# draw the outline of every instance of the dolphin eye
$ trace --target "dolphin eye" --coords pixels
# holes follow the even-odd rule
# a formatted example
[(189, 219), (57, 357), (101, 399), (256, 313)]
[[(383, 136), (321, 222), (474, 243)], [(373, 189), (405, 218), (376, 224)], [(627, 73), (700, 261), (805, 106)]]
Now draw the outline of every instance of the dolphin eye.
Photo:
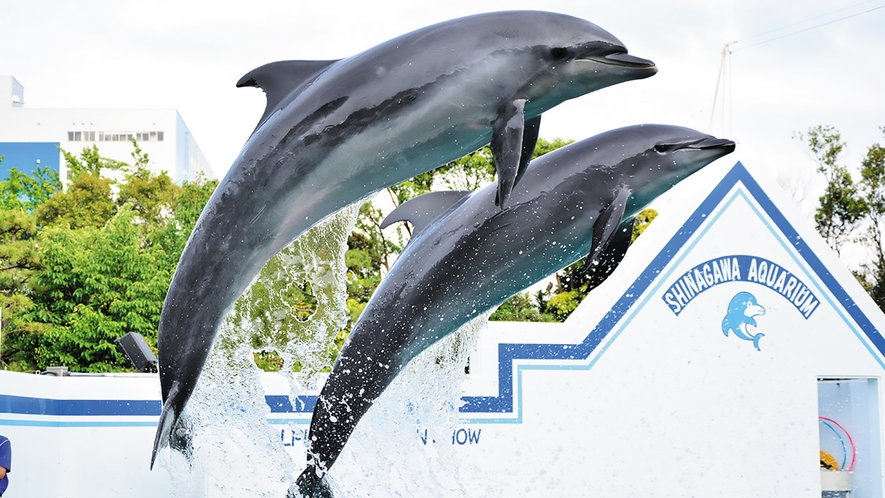
[(564, 58), (568, 55), (568, 51), (566, 48), (560, 47), (556, 47), (552, 49), (551, 48), (551, 53), (552, 57), (556, 59), (560, 59)]
[(654, 150), (658, 153), (663, 153), (683, 148), (683, 144), (675, 143), (659, 142), (654, 146)]

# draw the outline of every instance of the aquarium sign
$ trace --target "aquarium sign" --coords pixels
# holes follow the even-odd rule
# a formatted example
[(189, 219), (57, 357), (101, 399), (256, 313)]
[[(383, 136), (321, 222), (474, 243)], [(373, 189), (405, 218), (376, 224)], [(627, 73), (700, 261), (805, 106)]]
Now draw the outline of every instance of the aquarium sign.
[(700, 294), (718, 285), (730, 283), (750, 283), (764, 286), (774, 291), (790, 302), (805, 319), (809, 319), (820, 304), (820, 300), (809, 287), (797, 276), (776, 263), (762, 257), (745, 255), (730, 255), (709, 260), (698, 264), (681, 275), (662, 293), (661, 298), (670, 310), (677, 316)]

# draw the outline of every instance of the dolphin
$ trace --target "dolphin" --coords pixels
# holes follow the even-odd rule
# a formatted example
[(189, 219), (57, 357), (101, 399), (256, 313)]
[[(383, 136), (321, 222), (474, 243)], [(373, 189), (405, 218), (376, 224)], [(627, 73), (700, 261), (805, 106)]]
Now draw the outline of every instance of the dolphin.
[(727, 338), (729, 331), (733, 331), (736, 337), (748, 341), (752, 341), (756, 350), (761, 351), (759, 344), (760, 339), (766, 334), (760, 333), (753, 334), (748, 330), (750, 325), (757, 327), (755, 317), (764, 315), (766, 310), (757, 301), (755, 296), (748, 292), (743, 291), (736, 294), (730, 301), (726, 315), (723, 319), (721, 328)]
[(490, 143), (498, 166), (498, 203), (502, 208), (525, 169), (537, 138), (541, 113), (562, 102), (620, 82), (648, 77), (657, 72), (653, 62), (630, 55), (619, 39), (592, 23), (562, 14), (532, 11), (513, 11), (477, 15), (440, 23), (400, 36), (354, 56), (336, 61), (283, 61), (262, 66), (246, 74), (236, 85), (260, 87), (267, 95), (267, 107), (251, 137), (205, 207), (182, 254), (164, 302), (158, 330), (159, 369), (163, 404), (151, 460), (168, 441), (192, 392), (225, 314), (271, 257), (325, 217), (384, 188), (442, 165)]
[(413, 223), (413, 236), (373, 295), (353, 329), (319, 395), (310, 426), (308, 465), (296, 481), (301, 496), (330, 496), (324, 476), (339, 455), (361, 417), (409, 361), (438, 340), (527, 287), (586, 255), (589, 263), (601, 258), (605, 276), (617, 265), (630, 243), (634, 217), (659, 195), (714, 160), (733, 151), (736, 144), (682, 127), (662, 125), (637, 125), (610, 131), (568, 146), (532, 161), (503, 211), (495, 204), (496, 190), (494, 184), (475, 192), (442, 191), (422, 195), (397, 207), (382, 223), (383, 228), (399, 220)]

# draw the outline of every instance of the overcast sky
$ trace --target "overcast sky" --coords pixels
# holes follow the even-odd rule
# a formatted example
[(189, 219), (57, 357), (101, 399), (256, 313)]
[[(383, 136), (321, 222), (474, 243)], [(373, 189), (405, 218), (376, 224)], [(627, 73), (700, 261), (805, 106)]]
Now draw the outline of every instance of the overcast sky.
[[(592, 21), (620, 38), (632, 54), (656, 61), (660, 73), (649, 79), (622, 84), (565, 103), (544, 115), (541, 137), (581, 139), (618, 126), (642, 123), (663, 123), (686, 126), (736, 140), (740, 146), (728, 159), (742, 161), (753, 170), (773, 171), (781, 176), (814, 177), (814, 163), (794, 135), (820, 123), (838, 127), (849, 146), (843, 163), (856, 166), (869, 144), (885, 141), (879, 128), (885, 121), (885, 0), (718, 1), (702, 0), (625, 0), (471, 1), (422, 2), (399, 0), (360, 2), (269, 0), (232, 1), (145, 0), (48, 0), (0, 1), (0, 74), (13, 75), (25, 88), (25, 106), (32, 108), (177, 108), (218, 176), (224, 175), (263, 112), (265, 98), (259, 89), (234, 87), (239, 77), (258, 65), (277, 60), (343, 58), (408, 31), (455, 17), (496, 10), (535, 9), (562, 12)], [(725, 119), (717, 112), (712, 129), (710, 123), (723, 46), (733, 41), (729, 76), (721, 81), (729, 87)]]

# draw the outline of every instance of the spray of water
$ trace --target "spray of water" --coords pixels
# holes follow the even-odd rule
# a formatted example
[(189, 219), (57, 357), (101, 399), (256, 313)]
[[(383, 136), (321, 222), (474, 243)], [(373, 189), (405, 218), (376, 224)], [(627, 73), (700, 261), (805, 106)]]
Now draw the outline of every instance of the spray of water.
[(474, 350), (479, 333), (487, 324), (490, 312), (473, 320), (454, 333), (442, 339), (412, 360), (373, 405), (358, 425), (329, 475), (336, 498), (353, 498), (369, 496), (399, 497), (468, 496), (468, 491), (460, 485), (462, 472), (467, 472), (450, 441), (458, 423), (458, 409), (462, 403), (460, 399), (469, 354)]
[[(171, 465), (176, 496), (241, 496), (279, 498), (285, 496), (296, 472), (300, 472), (303, 462), (294, 463), (281, 446), (279, 430), (266, 423), (269, 412), (253, 355), (256, 350), (276, 352), (282, 360), (280, 372), (289, 382), (291, 399), (306, 390), (315, 392), (317, 374), (330, 366), (330, 347), (334, 338), (347, 323), (344, 254), (347, 248), (347, 238), (353, 229), (359, 205), (354, 205), (326, 219), (270, 260), (250, 287), (236, 303), (224, 322), (184, 414), (192, 425), (193, 454), (191, 466)], [(316, 301), (307, 319), (300, 318), (301, 310), (293, 309), (293, 293)]]
[[(226, 319), (185, 412), (192, 425), (193, 457), (188, 465), (177, 453), (166, 457), (177, 496), (210, 497), (244, 496), (282, 498), (303, 468), (306, 460), (298, 453), (293, 461), (281, 443), (279, 430), (267, 422), (269, 411), (252, 353), (272, 350), (283, 360), (280, 372), (289, 382), (291, 401), (299, 394), (316, 393), (331, 362), (330, 345), (347, 324), (345, 251), (358, 211), (357, 204), (333, 216), (306, 233), (269, 262)], [(486, 314), (446, 337), (414, 359), (380, 397), (359, 424), (328, 477), (336, 497), (391, 496), (448, 496), (468, 494), (459, 484), (461, 468), (453, 445), (445, 444), (457, 426), (461, 390), (468, 356), (488, 318)], [(293, 301), (294, 297), (312, 303), (310, 314)]]

